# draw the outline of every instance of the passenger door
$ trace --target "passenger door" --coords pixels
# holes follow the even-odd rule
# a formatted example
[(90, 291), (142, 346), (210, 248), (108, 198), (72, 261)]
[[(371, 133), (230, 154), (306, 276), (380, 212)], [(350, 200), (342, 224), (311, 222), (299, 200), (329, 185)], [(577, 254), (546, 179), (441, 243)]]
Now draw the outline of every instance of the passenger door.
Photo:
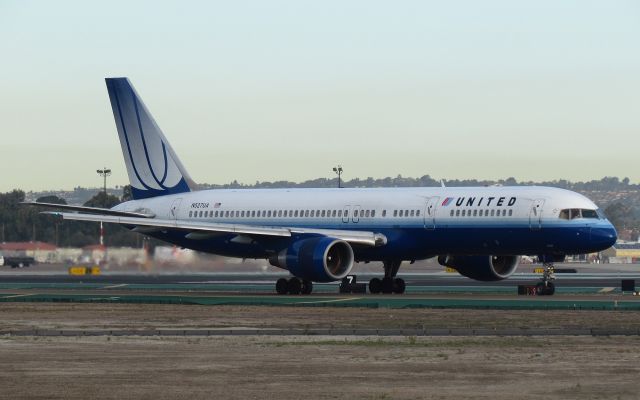
[(436, 222), (435, 218), (436, 214), (437, 205), (440, 197), (432, 197), (427, 200), (424, 215), (424, 227), (427, 229), (435, 229)]
[(347, 205), (343, 207), (342, 222), (344, 223), (348, 223), (349, 221), (349, 217), (351, 206), (349, 205)]
[(354, 210), (352, 216), (352, 222), (354, 223), (358, 223), (359, 221), (361, 210), (361, 206), (357, 205), (358, 206), (354, 206)]
[(535, 199), (532, 203), (529, 216), (530, 228), (532, 230), (537, 230), (541, 229), (542, 225), (542, 219), (543, 207), (545, 200), (543, 199)]

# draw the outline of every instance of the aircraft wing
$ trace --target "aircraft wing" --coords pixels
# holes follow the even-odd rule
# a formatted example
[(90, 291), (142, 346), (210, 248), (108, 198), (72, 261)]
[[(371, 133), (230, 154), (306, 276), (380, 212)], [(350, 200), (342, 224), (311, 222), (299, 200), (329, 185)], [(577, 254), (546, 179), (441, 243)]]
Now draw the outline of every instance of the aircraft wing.
[(142, 212), (132, 212), (118, 211), (105, 208), (89, 207), (62, 204), (39, 202), (22, 202), (21, 204), (25, 205), (49, 208), (56, 208), (65, 210), (82, 212), (92, 214), (97, 214), (113, 216), (148, 218), (152, 218), (156, 215)]
[(383, 234), (366, 231), (342, 230), (289, 227), (274, 227), (254, 225), (215, 223), (200, 221), (196, 222), (180, 220), (149, 218), (126, 216), (77, 213), (70, 213), (49, 211), (45, 214), (61, 216), (64, 220), (71, 220), (113, 223), (126, 226), (137, 232), (146, 233), (169, 229), (185, 231), (185, 237), (192, 239), (205, 239), (217, 234), (224, 234), (228, 233), (251, 236), (284, 237), (290, 237), (297, 234), (309, 234), (327, 236), (343, 240), (352, 244), (358, 244), (368, 246), (381, 246), (386, 244), (387, 240)]

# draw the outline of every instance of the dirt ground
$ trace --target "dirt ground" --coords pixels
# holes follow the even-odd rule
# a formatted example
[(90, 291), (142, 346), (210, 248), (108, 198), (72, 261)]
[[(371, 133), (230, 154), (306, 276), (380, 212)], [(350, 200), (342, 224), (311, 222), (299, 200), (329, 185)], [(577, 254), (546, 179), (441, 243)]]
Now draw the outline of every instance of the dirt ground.
[(532, 310), (528, 311), (506, 310), (428, 309), (409, 309), (318, 307), (212, 306), (186, 305), (78, 303), (0, 303), (0, 330), (35, 329), (136, 329), (173, 328), (182, 329), (247, 327), (246, 328), (421, 328), (517, 328), (526, 327), (559, 328), (640, 328), (640, 313), (631, 311), (549, 310)]
[[(213, 398), (236, 399), (531, 399), (636, 399), (640, 397), (640, 337), (587, 337), (565, 336), (543, 337), (301, 337), (250, 336), (226, 337), (19, 337), (0, 336), (0, 399), (208, 399)], [(161, 305), (4, 303), (0, 305), (0, 329), (49, 328), (114, 328), (297, 327), (428, 327), (441, 328), (464, 327), (635, 327), (640, 326), (640, 313), (600, 311), (550, 311), (420, 310), (270, 307), (218, 307)]]

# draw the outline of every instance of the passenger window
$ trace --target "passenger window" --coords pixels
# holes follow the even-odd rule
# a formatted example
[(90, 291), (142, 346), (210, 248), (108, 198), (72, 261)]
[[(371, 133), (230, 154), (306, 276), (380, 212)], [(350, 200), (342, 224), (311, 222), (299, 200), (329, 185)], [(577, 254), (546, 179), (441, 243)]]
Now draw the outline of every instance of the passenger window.
[(394, 210), (393, 213), (393, 217), (397, 217), (397, 210)]
[(192, 213), (194, 212), (190, 211), (189, 212), (189, 217), (192, 217)]
[(366, 210), (365, 214), (365, 218), (366, 217), (368, 218), (370, 215), (370, 210)]
[(244, 217), (245, 215), (245, 211), (241, 211), (241, 217)]
[(416, 210), (416, 215), (418, 218), (421, 214), (421, 211), (420, 210)]
[(410, 216), (413, 217), (414, 215), (414, 210), (411, 210), (410, 212)]
[(460, 215), (460, 210), (458, 210), (460, 209), (456, 210), (456, 217), (459, 217)]
[(450, 210), (450, 216), (453, 217), (454, 215), (454, 210), (452, 210), (454, 209)]
[(465, 217), (466, 211), (467, 210), (462, 210), (462, 212), (461, 216), (464, 217)]
[(503, 211), (502, 209), (502, 216), (505, 217), (507, 212), (505, 208)]
[(494, 215), (494, 210), (492, 209), (490, 214), (492, 218)]
[(473, 212), (473, 216), (476, 217), (477, 215), (477, 209), (474, 209)]
[(371, 217), (374, 218), (375, 216), (375, 210), (372, 210), (371, 213)]
[(384, 210), (382, 210), (382, 217), (386, 217), (386, 209)]
[(344, 210), (344, 217), (348, 217), (349, 215), (349, 210)]
[(282, 217), (282, 210), (278, 210), (278, 217)]
[(513, 214), (513, 210), (511, 209), (510, 208), (508, 215), (511, 217)]
[(304, 216), (307, 217), (309, 217), (309, 210), (305, 210), (304, 212)]
[(322, 210), (320, 215), (321, 217), (325, 217), (325, 210)]
[(405, 210), (404, 216), (407, 217), (409, 216), (409, 210)]

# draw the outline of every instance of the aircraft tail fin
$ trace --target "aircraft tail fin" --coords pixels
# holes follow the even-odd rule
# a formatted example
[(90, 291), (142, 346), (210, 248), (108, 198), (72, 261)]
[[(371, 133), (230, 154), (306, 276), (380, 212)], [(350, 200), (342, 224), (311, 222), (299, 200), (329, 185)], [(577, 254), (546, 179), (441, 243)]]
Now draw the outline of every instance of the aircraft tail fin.
[(171, 194), (188, 192), (195, 189), (195, 184), (137, 93), (127, 78), (105, 78), (106, 83), (131, 186), (133, 199), (141, 199)]

